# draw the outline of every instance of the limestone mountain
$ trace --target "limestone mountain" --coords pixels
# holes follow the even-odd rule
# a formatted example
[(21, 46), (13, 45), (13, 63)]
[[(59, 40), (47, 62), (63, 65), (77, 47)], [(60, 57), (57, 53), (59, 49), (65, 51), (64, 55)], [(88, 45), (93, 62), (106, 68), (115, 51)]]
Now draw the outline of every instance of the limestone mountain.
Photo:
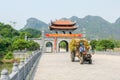
[[(60, 18), (66, 20), (68, 20), (66, 19), (73, 21), (75, 21), (77, 24), (78, 28), (75, 32), (74, 30), (74, 33), (82, 33), (82, 29), (85, 28), (86, 30), (86, 32), (87, 38), (92, 39), (102, 39), (106, 38), (107, 39), (109, 38), (120, 39), (120, 35), (119, 37), (120, 31), (119, 32), (120, 28), (120, 18), (117, 19), (115, 23), (111, 23), (107, 21), (101, 17), (97, 16), (93, 16), (89, 15), (87, 16), (83, 17), (85, 18), (80, 18), (76, 16), (73, 16), (69, 18)], [(41, 30), (44, 26), (44, 29), (46, 29), (46, 33), (49, 32), (50, 32), (48, 26), (49, 25), (39, 20), (34, 18), (31, 18), (27, 20), (27, 23), (24, 28), (30, 28), (37, 29)]]
[(78, 28), (79, 29), (75, 32), (79, 33), (80, 32), (81, 33), (83, 28), (87, 29), (86, 30), (86, 33), (88, 38), (95, 38), (93, 39), (99, 38), (97, 39), (102, 38), (108, 38), (113, 36), (111, 35), (112, 33), (111, 34), (112, 28), (112, 24), (102, 18), (98, 16), (91, 16), (89, 15), (83, 18), (78, 18), (74, 16), (70, 18), (69, 19), (73, 21), (77, 22)]
[(118, 18), (115, 23), (116, 24), (120, 24), (120, 18)]
[(40, 30), (43, 28), (45, 29), (48, 28), (48, 24), (46, 24), (46, 23), (35, 18), (29, 18), (27, 21), (27, 23), (24, 27), (23, 29), (30, 28)]
[(115, 23), (112, 24), (112, 30), (113, 36), (117, 38), (118, 39), (120, 39), (120, 35), (119, 37), (120, 31), (120, 18), (118, 18)]

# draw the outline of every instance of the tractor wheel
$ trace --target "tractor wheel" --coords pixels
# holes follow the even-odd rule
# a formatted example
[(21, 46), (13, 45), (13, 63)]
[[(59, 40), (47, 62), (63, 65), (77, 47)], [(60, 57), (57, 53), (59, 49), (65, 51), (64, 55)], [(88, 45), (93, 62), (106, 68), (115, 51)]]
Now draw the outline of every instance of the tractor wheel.
[(80, 64), (83, 64), (84, 60), (82, 55), (80, 58)]
[(90, 59), (89, 62), (89, 64), (92, 64), (92, 59)]
[(74, 52), (71, 52), (71, 62), (74, 62), (75, 58), (75, 56)]

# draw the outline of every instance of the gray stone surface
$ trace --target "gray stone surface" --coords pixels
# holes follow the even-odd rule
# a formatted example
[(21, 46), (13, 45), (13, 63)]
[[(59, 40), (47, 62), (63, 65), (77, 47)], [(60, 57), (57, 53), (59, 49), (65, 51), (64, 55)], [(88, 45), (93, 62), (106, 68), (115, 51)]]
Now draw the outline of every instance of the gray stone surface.
[(88, 64), (86, 64), (80, 65), (77, 58), (76, 57), (76, 62), (71, 62), (70, 59), (70, 54), (66, 53), (62, 53), (54, 54), (46, 53), (48, 54), (43, 54), (43, 55), (40, 60), (38, 65), (36, 71), (34, 78), (34, 80), (120, 80), (120, 56), (112, 55), (97, 54), (93, 55), (93, 63), (92, 65)]

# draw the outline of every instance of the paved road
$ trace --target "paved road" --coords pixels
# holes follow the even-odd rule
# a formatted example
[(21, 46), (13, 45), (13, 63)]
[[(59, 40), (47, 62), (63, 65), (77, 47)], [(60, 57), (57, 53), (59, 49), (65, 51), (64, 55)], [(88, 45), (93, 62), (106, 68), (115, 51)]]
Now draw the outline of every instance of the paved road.
[(41, 58), (37, 67), (35, 75), (34, 80), (120, 80), (120, 56), (108, 55), (96, 55), (98, 54), (93, 55), (93, 63), (92, 65), (88, 64), (86, 64), (80, 65), (77, 58), (76, 57), (76, 62), (70, 62), (70, 55), (67, 53), (50, 54), (46, 53), (48, 54), (43, 54), (43, 56)]

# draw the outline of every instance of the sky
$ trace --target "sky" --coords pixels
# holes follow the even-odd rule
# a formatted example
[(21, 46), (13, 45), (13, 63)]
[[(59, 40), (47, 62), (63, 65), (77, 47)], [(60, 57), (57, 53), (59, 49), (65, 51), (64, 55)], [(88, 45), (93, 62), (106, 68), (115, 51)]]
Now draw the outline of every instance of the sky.
[[(5, 24), (10, 24), (15, 27), (14, 28), (18, 30), (22, 28), (26, 24), (26, 20), (29, 18), (33, 17), (38, 19), (44, 22), (48, 23), (52, 20), (59, 19), (63, 17), (67, 17), (68, 18), (72, 16), (76, 16), (80, 18), (83, 18), (88, 15), (96, 16), (100, 16), (106, 20), (112, 23), (116, 21), (120, 16), (120, 0), (0, 0), (0, 22), (7, 23)], [(12, 22), (16, 22), (16, 25), (13, 25)]]

